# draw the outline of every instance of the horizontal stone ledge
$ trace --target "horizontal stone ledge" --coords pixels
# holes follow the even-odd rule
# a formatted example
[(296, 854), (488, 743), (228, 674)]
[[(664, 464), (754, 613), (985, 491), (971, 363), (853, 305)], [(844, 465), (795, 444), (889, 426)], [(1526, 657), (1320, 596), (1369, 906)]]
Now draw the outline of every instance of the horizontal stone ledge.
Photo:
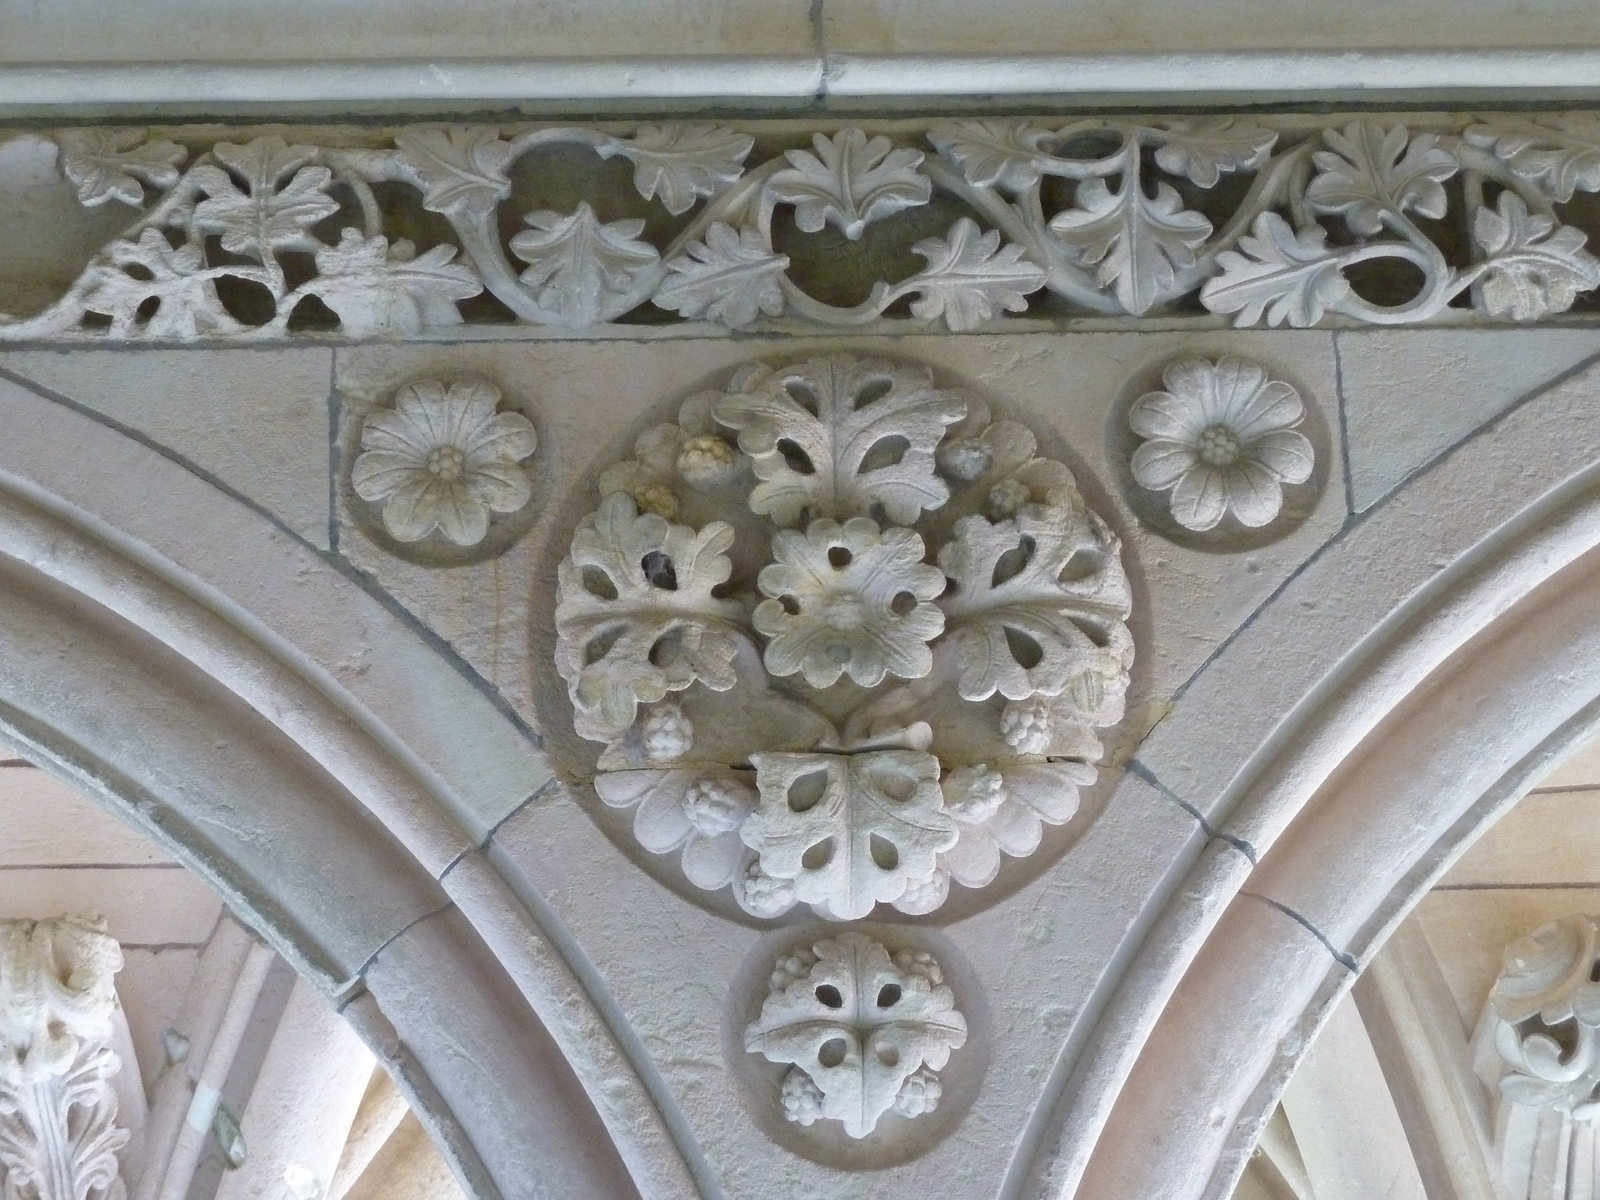
[(1258, 101), (1359, 92), (1379, 96), (1554, 97), (1600, 89), (1600, 46), (1575, 48), (1183, 51), (1092, 54), (833, 54), (820, 55), (394, 59), (43, 63), (0, 66), (0, 108), (78, 110), (120, 106), (151, 109), (201, 105), (278, 105), (540, 103), (548, 104), (659, 100), (764, 102), (942, 99), (961, 97), (1182, 97), (1193, 102)]

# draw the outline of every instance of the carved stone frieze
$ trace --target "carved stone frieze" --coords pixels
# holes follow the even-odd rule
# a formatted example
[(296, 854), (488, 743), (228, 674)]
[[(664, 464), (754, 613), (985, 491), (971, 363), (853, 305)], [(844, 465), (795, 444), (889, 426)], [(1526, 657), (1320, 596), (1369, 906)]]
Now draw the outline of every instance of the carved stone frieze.
[(1164, 390), (1142, 395), (1129, 410), (1129, 424), (1142, 441), (1132, 456), (1131, 471), (1138, 484), (1151, 491), (1168, 492), (1172, 517), (1185, 528), (1199, 532), (1213, 529), (1229, 515), (1250, 529), (1265, 526), (1278, 517), (1283, 505), (1283, 484), (1302, 484), (1311, 478), (1315, 455), (1310, 440), (1294, 430), (1304, 417), (1304, 405), (1292, 385), (1269, 378), (1263, 367), (1236, 357), (1217, 360), (1186, 359), (1170, 364), (1163, 373)]
[[(1132, 317), (1201, 308), (1246, 324), (1309, 326), (1331, 317), (1382, 324), (1536, 319), (1565, 311), (1600, 282), (1578, 193), (1600, 191), (1600, 119), (1586, 113), (1412, 118), (1198, 117), (978, 118), (797, 134), (788, 126), (675, 123), (616, 126), (417, 125), (364, 136), (348, 128), (219, 137), (213, 127), (70, 129), (51, 134), (59, 171), (84, 207), (123, 204), (140, 210), (51, 307), (0, 321), (0, 337), (36, 339), (79, 332), (125, 338), (253, 338), (335, 327), (346, 336), (407, 335), (469, 319), (585, 331), (621, 321), (679, 319), (737, 328), (775, 319), (843, 328), (881, 321), (972, 329), (1008, 314)], [(629, 162), (632, 190), (624, 192), (572, 167), (572, 154)], [(573, 179), (586, 198), (549, 208), (522, 197), (571, 193)]]
[(122, 952), (97, 918), (65, 917), (49, 921), (11, 920), (0, 922), (0, 1025), (5, 1036), (0, 1058), (0, 1156), (6, 1196), (29, 1200), (122, 1200), (126, 1192), (116, 1155), (130, 1135), (116, 1124), (117, 1099), (107, 1079), (121, 1068), (110, 1043), (116, 1000), (112, 978), (122, 964)]
[(850, 1138), (865, 1138), (889, 1110), (911, 1119), (935, 1110), (943, 1092), (937, 1072), (967, 1040), (967, 1024), (937, 962), (928, 952), (909, 950), (891, 953), (865, 934), (851, 932), (798, 949), (776, 961), (760, 1014), (745, 1030), (745, 1048), (774, 1062), (793, 1064), (783, 1078), (781, 1093), (785, 1118), (806, 1126), (820, 1120), (838, 1120)]
[(977, 889), (995, 880), (1003, 855), (1028, 856), (1039, 846), (1044, 825), (1068, 822), (1102, 752), (1094, 730), (1120, 721), (1134, 645), (1125, 623), (1131, 602), (1115, 536), (1085, 504), (1064, 464), (1036, 456), (1034, 434), (907, 362), (836, 355), (779, 366), (741, 367), (724, 389), (692, 396), (673, 423), (645, 431), (632, 458), (601, 473), (601, 505), (581, 520), (559, 572), (557, 666), (568, 685), (577, 733), (602, 745), (594, 787), (604, 804), (632, 809), (635, 838), (652, 853), (677, 853), (689, 881), (710, 890), (728, 887), (746, 913), (770, 919), (803, 902), (830, 920), (858, 920), (882, 903), (916, 915), (940, 908), (953, 881)]

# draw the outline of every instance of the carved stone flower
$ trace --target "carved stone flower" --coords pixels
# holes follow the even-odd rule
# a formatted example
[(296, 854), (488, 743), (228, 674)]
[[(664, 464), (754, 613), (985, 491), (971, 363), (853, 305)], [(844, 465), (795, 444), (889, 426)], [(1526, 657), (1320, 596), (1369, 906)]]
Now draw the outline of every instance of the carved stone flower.
[(831, 686), (846, 672), (861, 686), (876, 686), (887, 674), (917, 679), (930, 671), (933, 660), (927, 642), (942, 633), (945, 617), (931, 602), (945, 589), (945, 574), (924, 562), (923, 540), (912, 530), (895, 527), (881, 532), (873, 520), (857, 517), (840, 524), (830, 520), (812, 521), (804, 535), (790, 529), (777, 532), (772, 541), (775, 562), (762, 569), (757, 584), (766, 596), (753, 613), (755, 629), (771, 638), (765, 652), (766, 668), (778, 677), (801, 673), (807, 684), (819, 688)]
[(1215, 528), (1230, 511), (1246, 527), (1264, 527), (1282, 510), (1282, 485), (1303, 483), (1310, 477), (1314, 462), (1312, 443), (1294, 429), (1305, 416), (1298, 392), (1285, 382), (1270, 380), (1262, 367), (1236, 357), (1217, 360), (1187, 359), (1173, 363), (1162, 373), (1166, 391), (1148, 393), (1135, 402), (1129, 413), (1130, 427), (1145, 440), (1132, 457), (1132, 472), (1138, 484), (1153, 491), (1171, 490), (1170, 504), (1173, 517), (1186, 528), (1199, 532)]
[(502, 393), (487, 383), (446, 384), (427, 379), (401, 387), (392, 409), (374, 411), (364, 421), (360, 454), (353, 465), (352, 486), (360, 497), (381, 507), (382, 522), (391, 535), (402, 542), (420, 541), (436, 529), (457, 545), (474, 546), (486, 537), (491, 512), (511, 513), (521, 509), (531, 497), (531, 484), (519, 463), (535, 451), (538, 439), (533, 425), (521, 414), (496, 412)]

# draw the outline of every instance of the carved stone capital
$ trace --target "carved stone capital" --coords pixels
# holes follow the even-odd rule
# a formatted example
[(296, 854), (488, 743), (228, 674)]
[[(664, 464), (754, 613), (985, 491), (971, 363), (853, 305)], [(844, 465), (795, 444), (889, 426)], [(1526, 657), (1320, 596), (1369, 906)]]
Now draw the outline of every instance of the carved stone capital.
[(4, 1167), (6, 1195), (40, 1200), (122, 1200), (125, 1190), (116, 1156), (129, 1134), (115, 1124), (118, 1103), (108, 1080), (121, 1066), (109, 1045), (116, 1002), (112, 978), (122, 964), (122, 952), (99, 919), (73, 916), (47, 921), (11, 920), (0, 922), (0, 1027), (5, 1037), (0, 1059), (0, 1162)]

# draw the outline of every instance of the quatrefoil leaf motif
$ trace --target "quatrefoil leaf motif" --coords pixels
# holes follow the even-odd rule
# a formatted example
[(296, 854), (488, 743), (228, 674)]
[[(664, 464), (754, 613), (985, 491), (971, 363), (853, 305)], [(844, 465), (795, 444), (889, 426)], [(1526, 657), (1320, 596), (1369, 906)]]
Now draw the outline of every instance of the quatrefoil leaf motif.
[(883, 750), (844, 755), (830, 754), (757, 753), (750, 757), (756, 768), (760, 805), (740, 829), (744, 842), (761, 855), (762, 868), (774, 878), (793, 880), (798, 900), (822, 907), (837, 920), (865, 918), (876, 903), (896, 901), (911, 884), (924, 882), (935, 873), (936, 856), (954, 845), (958, 834), (953, 820), (945, 810), (939, 786), (940, 763), (933, 755), (909, 750)]
[(816, 960), (808, 972), (771, 991), (745, 1035), (746, 1048), (775, 1062), (795, 1064), (811, 1078), (822, 1094), (820, 1116), (841, 1121), (849, 1137), (864, 1138), (893, 1105), (907, 1079), (923, 1067), (938, 1071), (967, 1040), (966, 1018), (955, 1009), (952, 989), (938, 982), (940, 971), (924, 954), (915, 958), (903, 952), (892, 959), (886, 948), (862, 934), (852, 932), (818, 942), (811, 948)]

